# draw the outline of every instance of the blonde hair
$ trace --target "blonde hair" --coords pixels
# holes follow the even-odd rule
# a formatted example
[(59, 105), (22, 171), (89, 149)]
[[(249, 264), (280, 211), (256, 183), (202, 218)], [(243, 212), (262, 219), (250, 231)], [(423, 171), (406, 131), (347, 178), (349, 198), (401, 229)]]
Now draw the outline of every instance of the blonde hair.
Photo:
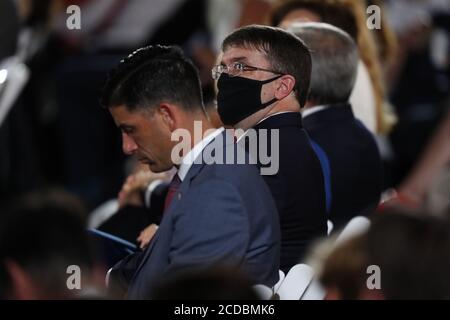
[[(377, 133), (388, 133), (397, 120), (389, 104), (386, 100), (386, 89), (384, 85), (384, 74), (382, 73), (381, 62), (386, 62), (379, 58), (386, 57), (387, 52), (383, 52), (375, 40), (376, 35), (367, 28), (366, 21), (365, 9), (363, 4), (364, 2), (360, 0), (326, 0), (327, 2), (339, 4), (346, 6), (353, 12), (356, 22), (358, 32), (357, 43), (361, 58), (368, 70), (374, 92), (375, 98), (377, 125)], [(385, 25), (381, 28), (384, 29)], [(386, 30), (386, 35), (388, 34)]]

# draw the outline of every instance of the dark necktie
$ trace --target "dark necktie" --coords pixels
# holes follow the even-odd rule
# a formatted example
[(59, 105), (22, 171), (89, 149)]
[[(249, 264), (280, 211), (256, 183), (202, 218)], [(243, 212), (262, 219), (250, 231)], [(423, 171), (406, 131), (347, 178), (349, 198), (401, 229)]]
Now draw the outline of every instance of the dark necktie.
[(174, 196), (178, 190), (181, 183), (181, 179), (179, 177), (177, 173), (176, 173), (173, 178), (169, 185), (169, 188), (165, 199), (164, 208), (164, 214), (172, 201)]

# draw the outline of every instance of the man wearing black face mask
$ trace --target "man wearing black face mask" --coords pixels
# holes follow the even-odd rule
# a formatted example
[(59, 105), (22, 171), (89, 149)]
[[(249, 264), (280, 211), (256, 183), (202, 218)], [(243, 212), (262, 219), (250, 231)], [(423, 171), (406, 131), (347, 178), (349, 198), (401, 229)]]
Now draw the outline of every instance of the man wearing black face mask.
[[(217, 80), (218, 92), (217, 101), (219, 114), (224, 124), (248, 132), (237, 141), (244, 144), (249, 152), (251, 141), (247, 137), (252, 129), (256, 129), (256, 136), (258, 140), (256, 153), (251, 152), (261, 167), (262, 161), (260, 153), (261, 148), (274, 152), (278, 151), (278, 170), (275, 174), (263, 176), (270, 189), (280, 215), (281, 235), (281, 255), (280, 268), (286, 272), (294, 265), (300, 262), (313, 239), (326, 235), (326, 200), (323, 174), (321, 164), (302, 125), (300, 109), (305, 103), (309, 87), (311, 68), (311, 56), (306, 46), (295, 36), (280, 29), (262, 26), (248, 26), (236, 30), (225, 39), (222, 45), (223, 54), (221, 64), (213, 68), (213, 77)], [(270, 137), (272, 131), (278, 131), (279, 137), (278, 141), (260, 138), (266, 133)]]

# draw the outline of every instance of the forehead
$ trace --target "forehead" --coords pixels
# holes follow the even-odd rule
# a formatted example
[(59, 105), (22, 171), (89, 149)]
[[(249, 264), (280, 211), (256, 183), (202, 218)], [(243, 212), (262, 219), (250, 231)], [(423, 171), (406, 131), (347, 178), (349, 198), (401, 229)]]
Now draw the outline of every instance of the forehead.
[(146, 118), (144, 112), (139, 110), (135, 111), (129, 111), (126, 106), (122, 105), (118, 106), (116, 106), (109, 109), (110, 112), (117, 126), (138, 124), (141, 122), (146, 120)]
[(233, 46), (228, 48), (223, 53), (221, 59), (221, 63), (227, 65), (234, 62), (240, 62), (255, 66), (263, 67), (268, 65), (267, 57), (264, 53), (257, 50), (253, 49), (238, 47)]

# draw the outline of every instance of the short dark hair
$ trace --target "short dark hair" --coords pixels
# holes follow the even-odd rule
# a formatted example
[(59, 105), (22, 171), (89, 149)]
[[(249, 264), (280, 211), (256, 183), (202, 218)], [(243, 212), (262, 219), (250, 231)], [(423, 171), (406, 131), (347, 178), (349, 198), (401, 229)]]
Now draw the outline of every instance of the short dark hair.
[(162, 102), (176, 103), (187, 111), (204, 110), (200, 81), (197, 69), (190, 60), (186, 58), (181, 49), (176, 46), (167, 46), (155, 45), (140, 48), (122, 60), (116, 68), (109, 73), (102, 92), (101, 103), (103, 107), (108, 108), (125, 105), (128, 110), (145, 109), (151, 108)]
[(215, 265), (199, 270), (189, 269), (175, 274), (161, 281), (150, 294), (149, 298), (152, 300), (259, 300), (259, 296), (252, 286), (252, 282), (243, 271), (231, 266), (223, 265)]
[(294, 77), (296, 81), (295, 88), (297, 100), (302, 108), (305, 104), (309, 88), (312, 64), (309, 50), (303, 42), (292, 34), (279, 28), (255, 25), (250, 25), (238, 29), (226, 37), (222, 45), (222, 50), (225, 51), (231, 47), (239, 47), (251, 49), (255, 49), (265, 54), (272, 68), (281, 73), (290, 75)]
[(383, 214), (373, 216), (371, 226), (367, 232), (354, 237), (336, 247), (326, 259), (323, 271), (320, 277), (321, 282), (327, 287), (334, 287), (340, 291), (343, 299), (357, 299), (360, 291), (367, 288), (368, 266), (378, 266), (381, 272), (380, 282), (382, 295), (388, 300), (405, 299), (448, 299), (450, 295), (450, 277), (448, 273), (450, 266), (450, 226), (448, 218), (444, 219), (433, 217), (430, 213), (419, 211), (415, 212), (397, 208), (383, 211)]
[(448, 219), (441, 219), (433, 216), (427, 212), (421, 212), (415, 215), (397, 210), (387, 211), (380, 215), (374, 217), (372, 225), (367, 236), (367, 250), (370, 260), (370, 264), (378, 265), (382, 271), (381, 286), (386, 299), (448, 299), (450, 295), (450, 277), (448, 271), (450, 267), (450, 225)]
[(17, 204), (2, 215), (0, 223), (0, 298), (6, 298), (11, 289), (11, 280), (5, 266), (5, 260), (10, 259), (20, 265), (30, 276), (39, 288), (53, 298), (61, 298), (73, 295), (66, 285), (67, 275), (67, 266), (76, 264), (82, 268), (84, 274), (89, 274), (94, 266), (94, 258), (92, 248), (85, 232), (86, 225), (85, 216), (81, 205), (72, 197), (64, 193), (45, 191), (25, 196)]
[(288, 1), (278, 1), (278, 3), (273, 6), (269, 14), (268, 23), (273, 26), (278, 26), (290, 12), (301, 9), (308, 10), (318, 15), (322, 21), (321, 22), (327, 23), (335, 26), (347, 32), (352, 38), (356, 40), (358, 36), (358, 31), (356, 19), (350, 7), (344, 3), (332, 3), (321, 0), (292, 0)]

